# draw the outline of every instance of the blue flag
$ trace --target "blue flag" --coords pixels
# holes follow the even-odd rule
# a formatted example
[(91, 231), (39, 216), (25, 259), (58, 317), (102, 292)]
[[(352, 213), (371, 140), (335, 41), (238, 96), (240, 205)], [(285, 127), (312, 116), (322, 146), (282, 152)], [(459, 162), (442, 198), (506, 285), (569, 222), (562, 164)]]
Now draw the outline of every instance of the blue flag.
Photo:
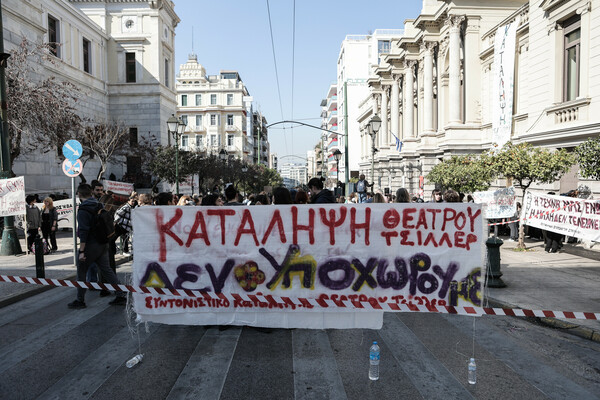
[(399, 152), (401, 152), (403, 144), (403, 143), (397, 136), (392, 133), (392, 134), (396, 140), (396, 150)]

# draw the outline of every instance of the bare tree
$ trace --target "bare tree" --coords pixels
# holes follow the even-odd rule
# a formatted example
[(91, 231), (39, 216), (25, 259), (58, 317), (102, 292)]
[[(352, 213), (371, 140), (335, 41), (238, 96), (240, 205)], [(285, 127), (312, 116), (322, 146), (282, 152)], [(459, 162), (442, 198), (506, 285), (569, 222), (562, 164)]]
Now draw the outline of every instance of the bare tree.
[(57, 64), (57, 59), (50, 53), (48, 44), (34, 44), (24, 39), (21, 43), (11, 54), (6, 72), (7, 85), (8, 121), (11, 146), (11, 163), (22, 154), (37, 150), (48, 152), (54, 150), (58, 153), (64, 142), (74, 136), (81, 126), (81, 119), (76, 112), (76, 105), (80, 96), (80, 92), (76, 86), (71, 83), (61, 81), (53, 77), (44, 77), (43, 64)]
[[(96, 179), (100, 180), (107, 168), (108, 163), (116, 160), (120, 157), (125, 157), (130, 150), (129, 135), (129, 129), (121, 123), (108, 121), (96, 123), (90, 121), (78, 136), (84, 149), (84, 156), (82, 160), (85, 164), (92, 156), (99, 161), (100, 167)], [(88, 153), (86, 158), (85, 153)]]

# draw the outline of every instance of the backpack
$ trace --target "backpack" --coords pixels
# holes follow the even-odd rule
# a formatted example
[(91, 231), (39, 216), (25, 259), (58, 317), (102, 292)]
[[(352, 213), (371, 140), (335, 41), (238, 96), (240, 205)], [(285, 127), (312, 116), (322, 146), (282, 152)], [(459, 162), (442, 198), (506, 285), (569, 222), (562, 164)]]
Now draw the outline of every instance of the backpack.
[(103, 244), (107, 243), (116, 237), (115, 226), (114, 222), (113, 217), (106, 209), (103, 208), (98, 210), (96, 214), (94, 219), (93, 230), (93, 234), (96, 239), (99, 243)]
[(365, 192), (365, 181), (363, 180), (359, 180), (357, 184), (357, 192), (361, 193)]

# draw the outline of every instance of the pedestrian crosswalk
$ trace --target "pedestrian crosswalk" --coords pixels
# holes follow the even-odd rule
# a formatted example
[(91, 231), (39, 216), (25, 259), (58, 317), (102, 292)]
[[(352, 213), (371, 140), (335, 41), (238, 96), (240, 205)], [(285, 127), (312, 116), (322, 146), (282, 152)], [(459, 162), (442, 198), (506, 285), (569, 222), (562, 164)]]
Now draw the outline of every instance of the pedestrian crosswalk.
[[(14, 399), (107, 399), (124, 398), (163, 399), (468, 399), (522, 398), (533, 399), (596, 399), (600, 393), (600, 344), (558, 332), (510, 317), (474, 317), (431, 314), (386, 313), (382, 330), (296, 330), (274, 329), (270, 333), (247, 327), (232, 327), (222, 330), (217, 327), (175, 326), (152, 324), (135, 326), (132, 333), (124, 309), (108, 306), (106, 299), (89, 292), (86, 310), (68, 310), (66, 305), (74, 295), (74, 289), (56, 288), (0, 310), (0, 397)], [(368, 349), (374, 339), (381, 347), (380, 380), (368, 380)], [(478, 379), (476, 386), (467, 383), (467, 360), (474, 354), (477, 361)], [(141, 350), (144, 360), (132, 369), (126, 369), (125, 362)]]

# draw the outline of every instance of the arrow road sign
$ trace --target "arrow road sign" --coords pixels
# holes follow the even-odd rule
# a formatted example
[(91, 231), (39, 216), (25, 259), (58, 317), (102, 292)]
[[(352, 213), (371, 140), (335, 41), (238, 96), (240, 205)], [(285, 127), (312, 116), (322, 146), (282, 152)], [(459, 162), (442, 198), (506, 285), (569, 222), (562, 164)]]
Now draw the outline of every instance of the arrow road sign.
[(81, 173), (83, 169), (83, 165), (81, 161), (81, 160), (78, 159), (74, 161), (68, 160), (70, 159), (65, 159), (62, 164), (62, 169), (65, 174), (69, 177), (73, 177), (73, 178), (77, 176)]
[(63, 145), (62, 152), (65, 158), (73, 162), (79, 158), (82, 154), (82, 145), (76, 140), (69, 140)]

